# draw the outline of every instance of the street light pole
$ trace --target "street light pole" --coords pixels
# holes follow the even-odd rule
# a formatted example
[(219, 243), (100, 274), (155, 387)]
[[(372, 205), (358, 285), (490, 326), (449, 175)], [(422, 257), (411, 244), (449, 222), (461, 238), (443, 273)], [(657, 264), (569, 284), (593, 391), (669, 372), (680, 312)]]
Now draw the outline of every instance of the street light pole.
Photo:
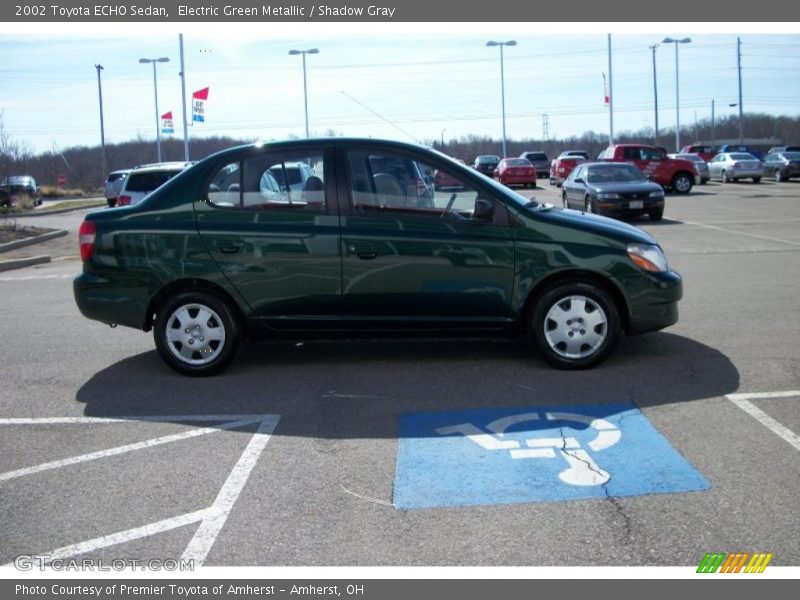
[(160, 128), (158, 104), (157, 84), (156, 63), (164, 63), (169, 62), (169, 58), (165, 57), (151, 59), (145, 58), (139, 58), (139, 63), (144, 64), (152, 63), (153, 67), (154, 93), (155, 105), (155, 109), (157, 148), (157, 162), (162, 162)]
[(302, 55), (303, 79), (304, 99), (305, 121), (305, 134), (306, 138), (310, 138), (309, 129), (307, 93), (306, 59), (306, 54), (318, 54), (320, 51), (316, 48), (305, 50), (290, 50), (288, 54), (291, 55)]
[(655, 145), (658, 145), (659, 130), (658, 111), (657, 79), (656, 70), (656, 50), (659, 46), (659, 44), (654, 44), (648, 47), (652, 50), (654, 96), (654, 108), (655, 126), (654, 141)]
[(675, 44), (675, 61), (676, 83), (676, 152), (680, 152), (680, 115), (679, 92), (679, 70), (678, 47), (679, 44), (691, 43), (691, 38), (675, 39), (668, 37), (663, 39), (661, 43), (671, 43)]
[(102, 96), (101, 73), (103, 66), (96, 63), (95, 67), (97, 71), (98, 87), (99, 98), (100, 118), (101, 138), (102, 160), (102, 175), (105, 177), (108, 171), (106, 150), (105, 146), (104, 129), (103, 102)]
[(505, 108), (504, 79), (504, 59), (503, 46), (516, 46), (517, 42), (513, 39), (508, 41), (500, 42), (490, 41), (486, 43), (486, 46), (491, 47), (499, 46), (500, 50), (501, 89), (502, 128), (502, 158), (506, 158), (507, 152), (506, 125)]

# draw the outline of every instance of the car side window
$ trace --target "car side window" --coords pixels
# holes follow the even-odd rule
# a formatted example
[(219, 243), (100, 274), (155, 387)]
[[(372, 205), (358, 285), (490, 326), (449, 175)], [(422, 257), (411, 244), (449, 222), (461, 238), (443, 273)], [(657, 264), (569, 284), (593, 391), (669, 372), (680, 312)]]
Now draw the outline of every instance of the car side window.
[[(356, 212), (365, 213), (370, 212), (396, 215), (402, 213), (414, 216), (441, 218), (445, 212), (456, 213), (465, 218), (470, 218), (479, 193), (458, 175), (447, 170), (400, 155), (362, 151), (352, 151), (348, 155), (351, 201), (352, 209)], [(438, 174), (433, 177), (424, 175), (433, 172)]]
[(324, 160), (322, 152), (310, 151), (299, 154), (280, 155), (275, 153), (251, 155), (240, 161), (228, 164), (219, 169), (212, 178), (207, 191), (208, 202), (214, 206), (250, 210), (265, 210), (269, 209), (315, 211), (326, 211)]

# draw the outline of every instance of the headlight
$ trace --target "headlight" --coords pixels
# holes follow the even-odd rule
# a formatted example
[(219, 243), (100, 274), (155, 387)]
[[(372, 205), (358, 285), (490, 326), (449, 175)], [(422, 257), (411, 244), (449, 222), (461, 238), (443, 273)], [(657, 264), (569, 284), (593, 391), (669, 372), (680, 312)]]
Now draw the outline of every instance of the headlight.
[(599, 193), (597, 197), (602, 200), (619, 199), (619, 194), (615, 193)]
[(648, 244), (632, 243), (627, 246), (627, 252), (632, 261), (638, 266), (644, 270), (650, 272), (664, 272), (668, 270), (668, 265), (667, 260), (663, 252), (659, 246)]
[(659, 198), (664, 196), (664, 192), (662, 191), (651, 191), (649, 195), (650, 198)]

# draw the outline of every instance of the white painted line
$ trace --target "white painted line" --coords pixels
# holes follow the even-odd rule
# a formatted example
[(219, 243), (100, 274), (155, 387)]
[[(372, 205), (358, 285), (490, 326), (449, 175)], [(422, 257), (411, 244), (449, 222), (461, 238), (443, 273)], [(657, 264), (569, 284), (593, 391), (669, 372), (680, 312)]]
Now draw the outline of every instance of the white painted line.
[(769, 392), (757, 393), (746, 393), (728, 394), (726, 397), (732, 400), (766, 399), (783, 398), (800, 396), (800, 390), (796, 391)]
[(274, 416), (264, 419), (240, 457), (211, 507), (211, 513), (204, 518), (200, 526), (184, 552), (182, 559), (193, 559), (196, 566), (202, 566), (212, 546), (225, 523), (235, 503), (242, 491), (258, 459), (271, 437), (280, 417)]
[[(140, 527), (135, 528), (96, 538), (86, 541), (53, 550), (40, 555), (48, 557), (48, 562), (55, 560), (64, 559), (102, 549), (111, 546), (147, 537), (198, 522), (207, 516), (211, 509), (207, 508), (167, 519)], [(2, 566), (14, 566), (13, 562)]]
[(102, 450), (68, 458), (49, 462), (0, 474), (0, 482), (5, 481), (19, 477), (81, 463), (118, 455), (134, 451), (183, 440), (224, 430), (233, 429), (258, 422), (252, 419), (241, 419), (243, 420), (222, 423), (213, 427), (195, 428), (184, 432)]
[(780, 392), (757, 394), (731, 394), (726, 396), (730, 401), (746, 412), (767, 428), (793, 446), (796, 450), (800, 451), (800, 436), (795, 433), (754, 405), (748, 398), (753, 399), (761, 398), (762, 399), (791, 397), (800, 395), (800, 392)]
[(54, 274), (50, 275), (35, 275), (23, 276), (9, 277), (11, 276), (0, 277), (0, 282), (28, 281), (37, 280), (71, 279), (77, 275), (75, 274)]
[(688, 221), (683, 221), (684, 224), (697, 226), (703, 228), (741, 235), (749, 237), (798, 246), (800, 246), (800, 242), (791, 241), (773, 237), (749, 233), (720, 227), (711, 225), (708, 225), (696, 222)]
[(158, 415), (107, 417), (44, 417), (0, 418), (0, 425), (73, 424), (95, 424), (133, 422), (137, 421), (156, 422), (173, 422), (218, 421), (247, 420), (253, 423), (275, 415), (257, 414), (203, 415), (191, 414), (187, 415)]

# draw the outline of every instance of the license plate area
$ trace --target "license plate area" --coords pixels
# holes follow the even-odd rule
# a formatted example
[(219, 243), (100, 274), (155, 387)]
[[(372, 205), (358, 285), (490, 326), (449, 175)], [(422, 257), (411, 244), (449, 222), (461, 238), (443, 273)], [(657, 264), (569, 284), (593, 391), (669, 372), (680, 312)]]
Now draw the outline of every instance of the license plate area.
[(633, 200), (629, 202), (629, 208), (632, 209), (642, 209), (643, 207), (643, 201), (641, 200)]

